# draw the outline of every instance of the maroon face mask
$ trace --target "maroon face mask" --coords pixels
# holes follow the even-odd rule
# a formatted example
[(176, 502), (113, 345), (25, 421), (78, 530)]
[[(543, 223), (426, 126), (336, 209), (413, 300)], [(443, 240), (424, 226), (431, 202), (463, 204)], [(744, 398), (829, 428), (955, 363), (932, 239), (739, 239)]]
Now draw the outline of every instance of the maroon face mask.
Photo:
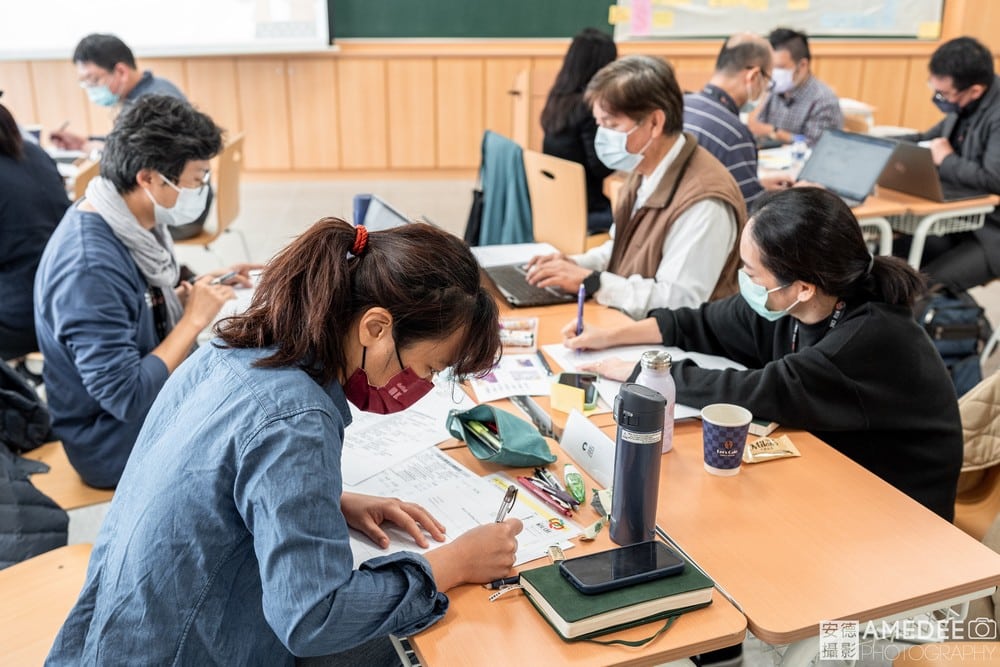
[(389, 414), (401, 411), (413, 405), (433, 389), (433, 383), (418, 376), (410, 367), (403, 367), (397, 348), (396, 355), (402, 370), (391, 377), (387, 383), (380, 387), (371, 386), (365, 368), (366, 348), (363, 348), (362, 366), (354, 372), (343, 387), (348, 400), (363, 411), (379, 414)]

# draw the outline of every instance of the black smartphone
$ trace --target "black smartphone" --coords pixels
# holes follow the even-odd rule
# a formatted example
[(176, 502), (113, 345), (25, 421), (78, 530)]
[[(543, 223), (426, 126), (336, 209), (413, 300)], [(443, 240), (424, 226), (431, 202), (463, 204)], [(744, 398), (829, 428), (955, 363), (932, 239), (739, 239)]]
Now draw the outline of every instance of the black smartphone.
[(584, 390), (584, 405), (585, 409), (593, 409), (597, 404), (597, 390), (596, 383), (598, 376), (593, 373), (578, 373), (564, 372), (559, 374), (557, 381), (558, 383), (578, 388)]
[(576, 589), (585, 594), (596, 594), (668, 576), (679, 574), (684, 571), (685, 563), (678, 555), (660, 541), (647, 541), (562, 561), (559, 567), (560, 572)]

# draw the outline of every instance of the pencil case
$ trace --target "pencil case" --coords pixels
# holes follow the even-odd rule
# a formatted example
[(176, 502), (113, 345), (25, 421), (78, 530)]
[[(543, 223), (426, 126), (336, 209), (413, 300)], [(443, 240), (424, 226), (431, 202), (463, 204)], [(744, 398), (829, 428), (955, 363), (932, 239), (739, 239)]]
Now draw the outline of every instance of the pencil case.
[[(545, 439), (534, 425), (506, 411), (483, 404), (465, 411), (452, 410), (446, 424), (449, 431), (454, 437), (465, 442), (474, 456), (478, 459), (512, 467), (530, 467), (548, 464), (556, 460)], [(488, 434), (484, 434), (479, 424), (487, 428)]]

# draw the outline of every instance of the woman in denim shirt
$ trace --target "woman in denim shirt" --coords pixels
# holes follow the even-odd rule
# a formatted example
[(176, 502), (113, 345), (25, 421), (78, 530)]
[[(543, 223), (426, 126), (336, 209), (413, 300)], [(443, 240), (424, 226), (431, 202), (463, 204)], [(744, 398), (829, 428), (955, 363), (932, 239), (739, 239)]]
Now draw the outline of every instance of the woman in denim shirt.
[(94, 548), (83, 592), (56, 640), (47, 664), (181, 664), (292, 665), (296, 656), (327, 656), (324, 664), (388, 664), (387, 635), (416, 633), (443, 617), (449, 603), (443, 592), (462, 583), (486, 582), (510, 574), (520, 521), (481, 526), (421, 556), (407, 551), (371, 559), (355, 570), (347, 528), (357, 528), (382, 547), (389, 545), (381, 524), (389, 522), (408, 532), (419, 546), (444, 539), (443, 527), (421, 507), (398, 500), (343, 493), (340, 461), (344, 432), (351, 419), (347, 399), (363, 410), (385, 413), (403, 410), (429, 391), (433, 374), (451, 366), (459, 377), (490, 369), (499, 346), (497, 308), (480, 283), (478, 266), (462, 241), (429, 225), (415, 224), (373, 233), (330, 217), (319, 222), (270, 262), (246, 314), (223, 321), (216, 330), (220, 338), (193, 354), (169, 379), (149, 412)]

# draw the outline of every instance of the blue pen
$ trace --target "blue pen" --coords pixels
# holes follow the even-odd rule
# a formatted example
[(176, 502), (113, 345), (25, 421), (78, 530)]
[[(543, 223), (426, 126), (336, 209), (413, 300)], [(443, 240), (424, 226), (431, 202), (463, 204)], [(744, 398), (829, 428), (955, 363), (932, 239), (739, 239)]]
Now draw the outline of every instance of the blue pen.
[(584, 285), (581, 284), (578, 291), (578, 295), (577, 304), (578, 308), (577, 313), (576, 335), (579, 336), (583, 331), (583, 310), (586, 297), (586, 291)]

